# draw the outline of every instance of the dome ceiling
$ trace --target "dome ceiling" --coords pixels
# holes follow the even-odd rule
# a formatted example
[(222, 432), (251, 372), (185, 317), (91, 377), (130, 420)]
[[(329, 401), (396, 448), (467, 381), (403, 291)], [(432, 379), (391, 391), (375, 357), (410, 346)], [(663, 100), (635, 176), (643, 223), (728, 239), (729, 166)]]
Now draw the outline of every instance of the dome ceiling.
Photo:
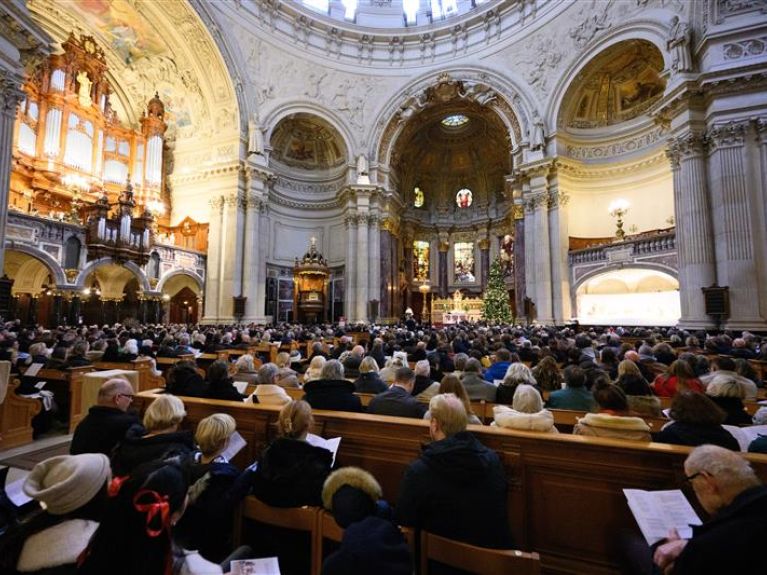
[(305, 170), (325, 170), (338, 167), (347, 162), (344, 144), (338, 132), (331, 126), (320, 118), (307, 114), (297, 114), (281, 121), (275, 129), (271, 137), (272, 159), (284, 165)]
[(568, 91), (564, 101), (565, 109), (560, 121), (567, 127), (578, 128), (595, 128), (612, 125), (631, 120), (645, 113), (649, 107), (661, 97), (665, 88), (665, 81), (660, 75), (664, 64), (662, 56), (656, 47), (644, 40), (632, 40), (617, 44), (598, 55), (585, 67)]
[(424, 209), (443, 211), (454, 206), (457, 192), (463, 188), (471, 189), (476, 205), (487, 205), (493, 194), (503, 191), (504, 176), (510, 172), (510, 148), (505, 127), (496, 114), (487, 108), (474, 103), (462, 102), (458, 104), (427, 109), (410, 121), (400, 137), (393, 161), (405, 202), (409, 206), (413, 206), (415, 186), (424, 193)]

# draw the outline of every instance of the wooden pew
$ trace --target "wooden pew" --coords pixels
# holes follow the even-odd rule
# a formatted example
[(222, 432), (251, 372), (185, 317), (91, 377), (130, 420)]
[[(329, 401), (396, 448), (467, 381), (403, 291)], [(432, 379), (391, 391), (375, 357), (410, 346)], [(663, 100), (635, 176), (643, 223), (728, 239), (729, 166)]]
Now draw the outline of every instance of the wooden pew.
[(65, 395), (68, 399), (68, 432), (73, 433), (77, 425), (87, 414), (82, 404), (82, 395), (83, 375), (94, 370), (93, 366), (85, 366), (83, 367), (71, 368), (64, 370), (40, 369), (35, 377), (39, 381), (44, 381), (48, 382), (45, 388), (51, 391), (60, 398)]
[[(471, 426), (470, 430), (484, 444), (499, 453), (507, 472), (510, 486), (507, 501), (514, 542), (522, 550), (539, 552), (545, 573), (586, 573), (598, 575), (618, 573), (619, 551), (615, 534), (622, 528), (637, 529), (621, 489), (632, 488), (653, 490), (685, 487), (683, 461), (692, 449), (687, 447), (569, 435), (520, 432), (487, 426)], [(325, 437), (343, 437), (337, 459), (337, 465), (355, 465), (370, 471), (380, 482), (387, 500), (396, 502), (399, 484), (406, 468), (420, 453), (422, 443), (429, 441), (429, 425), (426, 421), (404, 418), (314, 410), (315, 423)], [(235, 460), (236, 465), (249, 464), (275, 436), (278, 407), (237, 402), (183, 398), (187, 412), (186, 427), (193, 428), (203, 418), (215, 412), (227, 412), (234, 416), (238, 430), (248, 443)], [(745, 454), (762, 480), (767, 481), (767, 455)], [(134, 399), (138, 408), (144, 409), (156, 396), (145, 391)]]
[(29, 443), (33, 441), (33, 430), (31, 424), (32, 418), (42, 410), (41, 401), (35, 398), (26, 398), (17, 395), (15, 391), (20, 385), (20, 380), (15, 378), (8, 382), (5, 399), (0, 405), (0, 450), (8, 449)]
[(164, 378), (153, 373), (151, 361), (146, 359), (138, 359), (128, 362), (98, 362), (94, 363), (94, 368), (99, 371), (116, 369), (125, 370), (133, 370), (138, 372), (139, 383), (139, 387), (138, 391), (144, 391), (164, 387), (166, 383)]

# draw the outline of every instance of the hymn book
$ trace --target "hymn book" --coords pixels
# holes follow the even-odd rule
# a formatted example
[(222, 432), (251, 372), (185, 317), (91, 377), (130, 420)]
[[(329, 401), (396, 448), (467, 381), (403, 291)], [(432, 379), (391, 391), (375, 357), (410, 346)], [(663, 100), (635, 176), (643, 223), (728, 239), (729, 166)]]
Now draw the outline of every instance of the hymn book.
[(629, 507), (637, 522), (643, 535), (650, 546), (666, 538), (672, 528), (676, 530), (681, 538), (689, 540), (692, 536), (692, 525), (701, 525), (701, 521), (681, 490), (648, 491), (635, 489), (622, 489), (628, 501)]
[(341, 437), (330, 439), (325, 439), (319, 436), (309, 433), (311, 434), (307, 434), (306, 441), (313, 446), (325, 449), (331, 452), (332, 456), (332, 465), (335, 465), (335, 458), (341, 441)]

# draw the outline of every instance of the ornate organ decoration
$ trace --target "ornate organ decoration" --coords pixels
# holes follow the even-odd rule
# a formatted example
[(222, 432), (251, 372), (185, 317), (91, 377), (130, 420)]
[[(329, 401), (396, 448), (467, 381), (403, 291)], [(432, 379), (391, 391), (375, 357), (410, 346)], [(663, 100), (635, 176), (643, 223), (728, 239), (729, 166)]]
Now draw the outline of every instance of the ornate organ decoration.
[[(53, 55), (39, 66), (25, 86), (26, 98), (19, 107), (14, 135), (13, 163), (10, 191), (10, 208), (80, 224), (82, 212), (93, 206), (103, 211), (103, 202), (120, 205), (120, 212), (131, 202), (140, 207), (142, 215), (147, 211), (159, 217), (165, 213), (163, 160), (164, 136), (166, 129), (164, 105), (157, 94), (149, 101), (139, 127), (133, 128), (122, 125), (110, 103), (111, 88), (107, 78), (108, 68), (104, 53), (91, 36), (78, 38), (71, 34), (62, 45), (63, 53)], [(131, 195), (130, 202), (122, 202), (126, 187)]]

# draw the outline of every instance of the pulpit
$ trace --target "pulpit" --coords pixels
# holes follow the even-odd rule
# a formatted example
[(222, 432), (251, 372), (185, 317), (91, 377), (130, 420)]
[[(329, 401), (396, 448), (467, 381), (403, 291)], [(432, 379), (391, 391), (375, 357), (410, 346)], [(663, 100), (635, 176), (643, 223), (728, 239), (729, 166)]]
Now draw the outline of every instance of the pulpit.
[(328, 318), (328, 289), (329, 269), (326, 259), (318, 251), (316, 245), (316, 238), (311, 238), (310, 247), (301, 260), (296, 257), (294, 269), (294, 306), (297, 322), (308, 323), (327, 322)]

